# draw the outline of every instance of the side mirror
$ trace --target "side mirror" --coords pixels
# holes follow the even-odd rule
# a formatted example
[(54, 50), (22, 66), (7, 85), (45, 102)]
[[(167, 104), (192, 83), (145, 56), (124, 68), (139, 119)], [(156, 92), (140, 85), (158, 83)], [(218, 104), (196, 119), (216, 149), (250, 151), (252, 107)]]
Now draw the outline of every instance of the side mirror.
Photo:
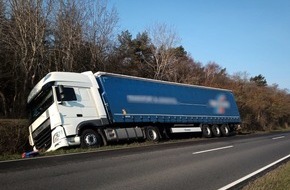
[(63, 85), (58, 85), (60, 86), (57, 86), (56, 90), (57, 96), (57, 100), (59, 104), (62, 104), (63, 101), (65, 96), (64, 93), (64, 89)]

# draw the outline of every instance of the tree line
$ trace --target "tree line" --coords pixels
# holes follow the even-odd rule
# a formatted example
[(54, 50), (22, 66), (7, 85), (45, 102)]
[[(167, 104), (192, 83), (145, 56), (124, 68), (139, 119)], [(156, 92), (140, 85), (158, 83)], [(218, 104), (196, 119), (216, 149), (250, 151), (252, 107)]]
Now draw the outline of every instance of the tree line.
[(277, 85), (268, 86), (265, 78), (261, 75), (249, 78), (248, 73), (238, 73), (231, 75), (227, 73), (226, 69), (214, 62), (203, 64), (194, 60), (179, 43), (179, 38), (173, 28), (165, 24), (157, 23), (133, 37), (129, 30), (118, 32), (118, 13), (114, 7), (109, 7), (106, 0), (31, 0), (27, 1), (21, 0), (0, 0), (0, 118), (19, 118), (26, 117), (26, 99), (29, 92), (38, 81), (50, 71), (66, 71), (81, 72), (89, 70), (95, 72), (100, 71), (111, 72), (182, 83), (230, 89), (234, 92), (242, 118), (244, 126), (252, 130), (269, 130), (280, 126), (287, 127), (290, 122), (290, 96), (287, 90), (280, 90)]

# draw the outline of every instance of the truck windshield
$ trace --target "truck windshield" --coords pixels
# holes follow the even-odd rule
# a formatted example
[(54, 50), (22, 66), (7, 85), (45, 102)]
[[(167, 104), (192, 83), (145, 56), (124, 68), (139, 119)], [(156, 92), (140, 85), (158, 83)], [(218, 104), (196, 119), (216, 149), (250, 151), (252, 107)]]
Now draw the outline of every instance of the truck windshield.
[(30, 113), (29, 112), (30, 123), (32, 123), (34, 121), (45, 111), (52, 105), (54, 101), (53, 98), (52, 88), (48, 88), (43, 91), (42, 91), (32, 100), (28, 106)]

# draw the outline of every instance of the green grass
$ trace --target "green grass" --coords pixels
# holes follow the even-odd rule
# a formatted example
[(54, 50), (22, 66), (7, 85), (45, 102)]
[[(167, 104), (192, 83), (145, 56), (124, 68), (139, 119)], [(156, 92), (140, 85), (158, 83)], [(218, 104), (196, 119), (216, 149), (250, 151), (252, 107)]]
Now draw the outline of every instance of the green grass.
[(13, 154), (5, 153), (1, 155), (0, 156), (0, 161), (13, 160), (21, 159), (21, 156), (23, 155), (19, 154)]
[[(146, 142), (141, 143), (143, 142), (137, 143), (130, 143), (117, 145), (113, 145), (105, 146), (98, 148), (90, 148), (86, 149), (78, 148), (60, 149), (55, 151), (49, 152), (40, 152), (39, 156), (36, 157), (39, 157), (52, 156), (57, 155), (61, 155), (79, 153), (93, 152), (100, 151), (111, 150), (128, 148), (133, 147), (148, 146), (153, 144), (154, 143)], [(13, 154), (5, 153), (2, 155), (0, 155), (0, 161), (11, 160), (22, 159), (22, 155), (21, 153), (17, 154)]]
[[(57, 155), (63, 155), (79, 153), (94, 152), (103, 151), (114, 150), (132, 148), (140, 147), (153, 146), (159, 144), (168, 144), (182, 142), (193, 141), (200, 140), (204, 140), (201, 138), (189, 138), (187, 139), (176, 139), (168, 141), (162, 141), (158, 143), (146, 141), (136, 142), (125, 142), (120, 144), (116, 144), (105, 146), (104, 146), (97, 148), (87, 148), (89, 149), (76, 148), (60, 149), (55, 151), (49, 152), (40, 152), (40, 154), (38, 157), (52, 156)], [(19, 154), (12, 154), (6, 153), (2, 155), (0, 155), (0, 161), (14, 160), (18, 159), (22, 159), (21, 156), (23, 155)]]
[(289, 190), (290, 188), (290, 162), (287, 163), (282, 165), (276, 169), (267, 173), (267, 174), (259, 178), (254, 181), (249, 183), (248, 185), (243, 188), (243, 190)]

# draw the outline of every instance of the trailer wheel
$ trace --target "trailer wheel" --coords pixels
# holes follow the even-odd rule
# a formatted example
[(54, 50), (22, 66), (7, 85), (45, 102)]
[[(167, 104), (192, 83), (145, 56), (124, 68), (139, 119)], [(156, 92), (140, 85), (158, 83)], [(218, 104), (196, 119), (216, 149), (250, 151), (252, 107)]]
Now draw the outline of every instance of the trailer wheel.
[(209, 125), (206, 124), (202, 126), (202, 133), (204, 137), (209, 138), (212, 136), (212, 132), (209, 126)]
[(81, 135), (81, 148), (88, 148), (92, 147), (96, 148), (101, 146), (101, 144), (102, 140), (100, 135), (95, 131), (91, 129), (87, 129), (83, 131)]
[(220, 127), (221, 133), (223, 136), (229, 136), (230, 134), (230, 129), (228, 125), (226, 124), (224, 124)]
[(216, 125), (212, 125), (211, 130), (212, 130), (213, 136), (218, 137), (222, 136), (221, 135), (221, 131), (218, 125), (214, 124)]
[(160, 140), (160, 137), (158, 128), (151, 126), (150, 126), (146, 128), (146, 137), (148, 141), (157, 142)]

